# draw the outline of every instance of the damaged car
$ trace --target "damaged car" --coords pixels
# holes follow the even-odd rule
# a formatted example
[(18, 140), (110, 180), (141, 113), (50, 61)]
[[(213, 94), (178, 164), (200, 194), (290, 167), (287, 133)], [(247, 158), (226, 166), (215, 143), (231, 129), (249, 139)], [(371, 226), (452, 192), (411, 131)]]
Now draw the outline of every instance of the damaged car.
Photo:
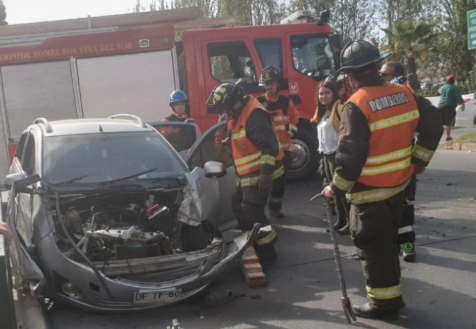
[[(221, 232), (237, 225), (231, 207), (231, 193), (235, 185), (234, 167), (228, 152), (220, 143), (225, 128), (223, 122), (212, 127), (192, 145), (196, 136), (194, 124), (160, 123), (153, 127), (130, 115), (118, 115), (105, 119), (86, 119), (51, 121), (41, 118), (28, 127), (21, 136), (5, 185), (10, 191), (6, 217), (15, 234), (11, 252), (13, 271), (19, 283), (36, 295), (99, 312), (129, 311), (159, 307), (182, 300), (201, 291), (217, 277), (235, 265), (247, 246), (256, 236), (258, 227), (246, 234), (236, 234), (234, 239), (222, 239)], [(167, 132), (188, 137), (180, 141), (190, 145), (181, 147), (182, 157), (167, 140)]]

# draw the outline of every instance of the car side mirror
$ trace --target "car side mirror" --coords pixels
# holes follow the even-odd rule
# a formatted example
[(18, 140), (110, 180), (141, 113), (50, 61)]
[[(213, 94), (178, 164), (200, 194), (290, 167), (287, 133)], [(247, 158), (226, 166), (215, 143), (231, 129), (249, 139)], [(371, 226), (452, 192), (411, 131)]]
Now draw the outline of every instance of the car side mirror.
[(41, 180), (39, 176), (37, 174), (29, 176), (26, 176), (26, 174), (22, 172), (23, 173), (17, 173), (9, 175), (5, 178), (5, 186), (7, 189), (11, 189), (14, 184), (16, 193), (21, 192), (28, 193), (32, 191), (27, 187), (38, 182)]
[(208, 179), (209, 178), (217, 177), (218, 178), (222, 177), (226, 175), (226, 169), (224, 164), (220, 162), (213, 161), (209, 161), (204, 164), (205, 175)]
[(336, 32), (330, 36), (329, 39), (330, 42), (332, 46), (340, 50), (342, 49), (343, 45), (343, 37), (341, 33), (337, 32)]
[(11, 190), (12, 187), (14, 182), (24, 179), (27, 177), (25, 173), (24, 172), (20, 172), (20, 173), (11, 174), (6, 176), (5, 180), (4, 185), (6, 189)]

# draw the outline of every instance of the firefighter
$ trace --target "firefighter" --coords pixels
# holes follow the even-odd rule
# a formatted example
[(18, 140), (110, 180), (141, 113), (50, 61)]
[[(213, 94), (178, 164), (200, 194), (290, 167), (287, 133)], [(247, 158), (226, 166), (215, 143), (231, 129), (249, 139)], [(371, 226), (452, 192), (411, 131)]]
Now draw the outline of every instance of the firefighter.
[[(398, 231), (398, 235), (397, 242), (400, 248), (400, 253), (404, 261), (408, 262), (412, 262), (416, 260), (415, 241), (415, 233), (413, 229), (415, 213), (414, 212), (414, 204), (416, 188), (416, 175), (413, 175), (411, 180), (405, 191), (404, 196), (402, 218)], [(402, 63), (390, 61), (383, 64), (380, 70), (380, 75), (387, 83), (391, 82), (395, 83), (406, 84), (406, 80), (404, 67)]]
[[(441, 117), (427, 102), (416, 98), (408, 88), (398, 84), (387, 84), (379, 75), (380, 62), (384, 58), (376, 47), (363, 40), (356, 40), (346, 44), (341, 53), (341, 70), (348, 75), (355, 92), (344, 106), (336, 158), (337, 167), (331, 184), (322, 191), (323, 195), (328, 198), (345, 193), (351, 204), (349, 224), (353, 241), (358, 250), (365, 274), (368, 303), (353, 306), (354, 313), (359, 317), (372, 318), (397, 319), (399, 315), (399, 310), (405, 306), (402, 295), (397, 243), (397, 233), (402, 214), (402, 208), (404, 192), (413, 174), (422, 172), (431, 159), (442, 135)], [(412, 141), (415, 131), (420, 133), (412, 149)]]
[(188, 99), (186, 95), (183, 91), (179, 90), (174, 90), (171, 94), (169, 98), (169, 104), (172, 110), (172, 114), (171, 114), (160, 121), (169, 122), (185, 122), (188, 118), (187, 111)]
[(223, 83), (214, 89), (208, 98), (207, 106), (222, 115), (226, 113), (228, 118), (227, 123), (227, 137), (226, 142), (230, 145), (237, 175), (237, 185), (232, 200), (232, 206), (241, 230), (246, 231), (251, 230), (255, 223), (259, 223), (261, 227), (255, 242), (255, 247), (260, 260), (271, 260), (276, 258), (276, 252), (274, 246), (277, 239), (277, 234), (265, 213), (265, 208), (273, 183), (273, 179), (278, 178), (284, 174), (284, 167), (276, 165), (275, 159), (279, 152), (279, 142), (274, 132), (270, 115), (262, 106), (255, 97), (245, 94), (243, 87), (230, 83)]
[[(292, 160), (288, 150), (291, 143), (291, 139), (297, 131), (297, 126), (299, 119), (299, 114), (290, 97), (278, 94), (280, 89), (279, 84), (280, 79), (278, 70), (272, 67), (266, 67), (262, 72), (260, 77), (259, 84), (265, 87), (266, 93), (258, 97), (258, 101), (271, 113), (272, 117), (274, 130), (280, 143), (280, 151), (275, 160), (283, 163), (285, 172), (290, 167)], [(285, 174), (273, 181), (273, 187), (270, 196), (268, 205), (270, 210), (270, 216), (276, 218), (284, 218), (283, 212), (281, 211), (283, 198), (285, 191)]]
[[(162, 119), (161, 121), (166, 122), (193, 122), (193, 120), (188, 117), (187, 113), (188, 99), (186, 95), (183, 91), (179, 90), (174, 90), (170, 95), (169, 100), (169, 104), (173, 112), (168, 116)], [(185, 133), (181, 128), (177, 127), (169, 126), (171, 127), (165, 126), (167, 127), (160, 127), (158, 130), (168, 141), (176, 150), (180, 152), (189, 147), (189, 142)]]

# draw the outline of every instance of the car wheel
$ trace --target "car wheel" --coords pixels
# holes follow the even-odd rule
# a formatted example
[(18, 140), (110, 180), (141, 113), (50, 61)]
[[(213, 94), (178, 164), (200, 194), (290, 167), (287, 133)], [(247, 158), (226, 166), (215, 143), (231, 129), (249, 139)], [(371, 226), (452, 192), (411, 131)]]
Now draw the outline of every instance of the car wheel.
[(294, 181), (305, 179), (315, 173), (319, 165), (318, 142), (316, 137), (308, 130), (302, 129), (296, 133), (295, 137), (291, 140), (292, 146), (290, 150), (291, 162), (286, 174), (287, 180)]

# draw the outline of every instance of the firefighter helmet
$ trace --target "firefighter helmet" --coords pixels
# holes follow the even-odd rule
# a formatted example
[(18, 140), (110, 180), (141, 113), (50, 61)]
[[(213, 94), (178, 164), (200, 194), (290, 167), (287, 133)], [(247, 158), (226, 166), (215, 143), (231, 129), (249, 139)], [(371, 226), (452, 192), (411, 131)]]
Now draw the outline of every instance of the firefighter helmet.
[(213, 90), (210, 95), (207, 101), (207, 106), (211, 111), (219, 113), (223, 113), (227, 109), (232, 109), (233, 105), (238, 101), (241, 101), (245, 95), (245, 90), (240, 86), (236, 84), (232, 83), (222, 83)]
[(184, 101), (187, 102), (188, 100), (187, 96), (186, 95), (183, 91), (179, 90), (175, 90), (170, 94), (169, 101), (169, 105), (171, 105), (175, 103), (180, 101)]
[(269, 66), (265, 68), (264, 68), (262, 72), (259, 80), (259, 84), (260, 86), (264, 86), (267, 82), (278, 81), (279, 81), (280, 77), (280, 73), (279, 72), (276, 68)]
[(363, 69), (370, 68), (371, 64), (377, 63), (379, 62), (388, 56), (388, 54), (381, 54), (377, 47), (374, 46), (370, 43), (364, 40), (354, 40), (347, 43), (342, 50), (340, 58), (341, 68), (340, 70), (344, 72), (353, 71), (359, 71)]

